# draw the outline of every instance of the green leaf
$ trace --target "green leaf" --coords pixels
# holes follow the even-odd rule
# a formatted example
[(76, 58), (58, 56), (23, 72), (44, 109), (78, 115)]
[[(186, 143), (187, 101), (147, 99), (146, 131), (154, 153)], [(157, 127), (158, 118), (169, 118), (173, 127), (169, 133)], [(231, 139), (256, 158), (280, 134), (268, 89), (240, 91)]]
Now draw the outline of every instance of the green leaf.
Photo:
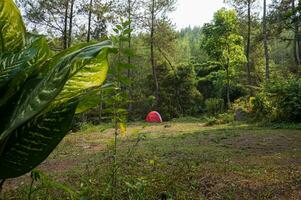
[(130, 25), (132, 23), (130, 22), (132, 21), (128, 20), (122, 23), (123, 28), (124, 27), (126, 27)]
[(116, 25), (116, 28), (119, 30), (123, 30), (123, 27), (120, 25)]
[(8, 127), (0, 136), (0, 142), (6, 138), (17, 128), (46, 109), (49, 105), (60, 93), (63, 89), (67, 81), (83, 68), (86, 64), (90, 64), (93, 59), (98, 56), (100, 52), (105, 51), (109, 48), (111, 48), (111, 43), (108, 41), (103, 42), (87, 46), (83, 45), (76, 46), (66, 50), (56, 56), (47, 63), (46, 66), (50, 71), (38, 85), (34, 89), (24, 90), (21, 98), (10, 120)]
[(124, 31), (125, 36), (126, 35), (132, 32), (132, 29), (127, 29), (125, 30)]
[(56, 98), (53, 103), (53, 105), (58, 105), (68, 101), (73, 98), (76, 98), (80, 96), (91, 89), (96, 88), (102, 85), (107, 75), (108, 69), (108, 51), (109, 50), (105, 49), (94, 59), (91, 60), (91, 64), (86, 65), (75, 73), (74, 74), (67, 82), (64, 87), (62, 91)]
[(11, 0), (1, 0), (0, 3), (0, 52), (15, 52), (21, 50), (25, 44), (25, 34), (26, 32), (24, 24), (20, 13), (14, 2)]
[(110, 41), (105, 41), (100, 43), (80, 44), (63, 51), (52, 57), (45, 38), (31, 34), (25, 34), (25, 28), (19, 12), (12, 0), (1, 0), (0, 5), (0, 109), (1, 114), (0, 135), (0, 179), (17, 177), (30, 171), (43, 161), (51, 152), (68, 132), (79, 101), (87, 96), (89, 92), (100, 88), (105, 79), (108, 69), (108, 53), (112, 49), (112, 45)]
[(0, 54), (0, 89), (4, 87), (7, 83), (21, 71), (25, 69), (29, 66), (32, 64), (28, 63), (28, 62), (34, 59), (34, 58), (37, 53), (37, 49), (33, 48), (29, 48), (31, 49), (26, 49), (18, 53), (10, 54)]
[(69, 131), (73, 118), (75, 110), (77, 106), (77, 102), (71, 102), (67, 104), (57, 108), (37, 118), (33, 118), (26, 124), (20, 127), (13, 132), (8, 139), (4, 149), (0, 156), (0, 179), (4, 179), (17, 177), (29, 172), (48, 157), (48, 156)]
[(102, 101), (104, 101), (106, 97), (106, 93), (111, 93), (115, 88), (110, 82), (109, 84), (105, 84), (100, 87), (93, 88), (88, 91), (79, 98), (79, 104), (76, 111), (76, 114), (82, 113), (98, 106), (101, 102)]
[(92, 108), (94, 108), (100, 104), (101, 99), (100, 92), (100, 88), (96, 88), (92, 90), (83, 95), (80, 99), (79, 104), (76, 111), (76, 114), (82, 113), (87, 111)]
[(4, 105), (14, 96), (22, 87), (21, 87), (28, 78), (34, 75), (37, 75), (41, 69), (40, 68), (44, 62), (49, 58), (50, 52), (45, 38), (40, 36), (30, 36), (28, 43), (28, 48), (24, 50), (19, 53), (9, 54), (4, 54), (0, 55), (0, 90), (1, 92), (0, 107)]
[(119, 30), (115, 28), (113, 30), (117, 35), (119, 32)]

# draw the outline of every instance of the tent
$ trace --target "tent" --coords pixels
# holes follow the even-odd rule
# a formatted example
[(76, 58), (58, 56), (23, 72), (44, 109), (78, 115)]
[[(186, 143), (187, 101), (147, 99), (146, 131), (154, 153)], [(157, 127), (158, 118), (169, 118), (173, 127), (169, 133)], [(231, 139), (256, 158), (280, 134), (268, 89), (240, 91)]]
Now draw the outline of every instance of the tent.
[(153, 112), (150, 112), (147, 116), (145, 121), (147, 122), (154, 123), (162, 123), (162, 119), (160, 114), (156, 111), (151, 111)]

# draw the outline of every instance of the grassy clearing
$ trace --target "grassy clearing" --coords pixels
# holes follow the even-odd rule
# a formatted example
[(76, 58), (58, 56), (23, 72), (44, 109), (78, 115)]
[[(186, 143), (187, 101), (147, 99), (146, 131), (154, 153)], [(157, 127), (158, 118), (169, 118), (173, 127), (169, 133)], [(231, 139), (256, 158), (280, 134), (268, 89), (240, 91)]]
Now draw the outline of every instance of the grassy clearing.
[[(101, 126), (86, 126), (81, 132), (70, 134), (39, 168), (55, 183), (36, 182), (33, 199), (71, 199), (70, 192), (56, 183), (62, 183), (84, 199), (165, 199), (226, 199), (301, 199), (301, 131), (296, 129), (265, 128), (252, 125), (242, 124), (221, 125), (209, 127), (205, 127), (201, 121), (195, 120), (177, 120), (177, 121), (159, 124), (134, 123), (129, 125), (127, 135), (119, 140), (118, 158), (119, 162), (118, 183), (115, 189), (112, 188), (111, 180), (112, 166), (112, 156), (111, 152), (113, 133), (111, 129), (107, 129), (109, 125)], [(4, 199), (26, 199), (30, 180), (28, 175), (17, 179), (8, 181), (5, 185)]]

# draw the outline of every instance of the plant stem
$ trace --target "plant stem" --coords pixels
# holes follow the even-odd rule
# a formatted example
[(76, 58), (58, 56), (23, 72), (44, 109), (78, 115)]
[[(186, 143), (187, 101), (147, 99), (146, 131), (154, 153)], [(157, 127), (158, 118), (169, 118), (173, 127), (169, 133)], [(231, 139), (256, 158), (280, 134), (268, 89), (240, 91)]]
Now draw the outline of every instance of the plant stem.
[(113, 106), (114, 114), (114, 141), (113, 158), (113, 185), (112, 189), (113, 199), (116, 199), (116, 191), (115, 191), (117, 184), (117, 148), (118, 132), (118, 127), (117, 114), (116, 107), (116, 103), (115, 101)]
[(35, 181), (34, 178), (31, 178), (31, 182), (28, 196), (28, 200), (31, 200), (32, 190), (34, 182)]

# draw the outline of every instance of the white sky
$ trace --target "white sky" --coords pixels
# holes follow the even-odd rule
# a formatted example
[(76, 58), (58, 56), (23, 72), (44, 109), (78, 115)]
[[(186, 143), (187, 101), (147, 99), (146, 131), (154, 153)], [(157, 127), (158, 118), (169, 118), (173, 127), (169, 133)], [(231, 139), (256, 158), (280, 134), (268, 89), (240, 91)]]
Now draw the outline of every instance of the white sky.
[(219, 9), (226, 6), (223, 2), (223, 0), (178, 0), (176, 7), (176, 11), (173, 12), (170, 16), (172, 20), (176, 25), (178, 30), (179, 29), (184, 28), (190, 25), (191, 26), (202, 26), (203, 24), (211, 21), (213, 17), (213, 14)]
[[(177, 0), (176, 9), (173, 13), (170, 14), (171, 20), (175, 23), (178, 30), (190, 26), (201, 26), (205, 23), (210, 22), (213, 18), (214, 13), (218, 10), (223, 7), (230, 7), (225, 4), (224, 5), (224, 0)], [(261, 10), (262, 5), (262, 1), (258, 1), (260, 2), (257, 2), (257, 9)], [(273, 0), (267, 0), (267, 5), (269, 5), (272, 1)]]

